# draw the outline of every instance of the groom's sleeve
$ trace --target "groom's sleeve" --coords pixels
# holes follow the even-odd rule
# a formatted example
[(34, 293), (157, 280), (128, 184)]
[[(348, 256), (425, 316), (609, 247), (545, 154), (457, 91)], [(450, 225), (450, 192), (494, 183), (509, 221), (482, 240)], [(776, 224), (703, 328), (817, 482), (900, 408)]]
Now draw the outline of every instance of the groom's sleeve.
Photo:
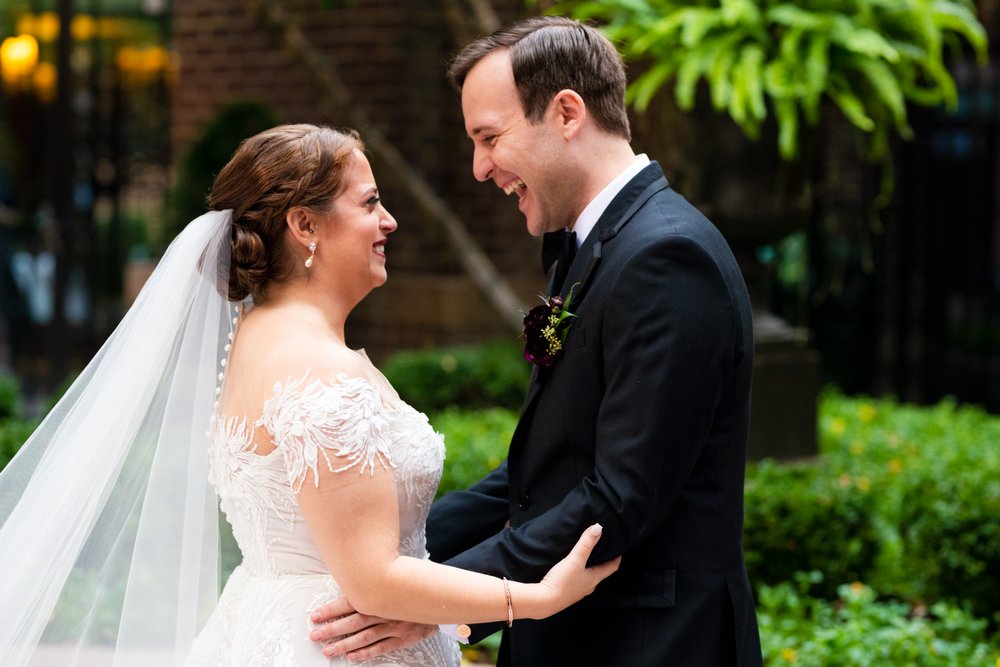
[[(525, 582), (536, 582), (571, 549), (586, 526), (599, 521), (605, 530), (591, 557), (591, 564), (606, 561), (641, 543), (662, 520), (679, 495), (707, 439), (720, 398), (732, 373), (736, 315), (724, 280), (712, 257), (693, 241), (675, 238), (654, 240), (625, 264), (606, 298), (602, 336), (605, 384), (596, 420), (594, 468), (553, 507), (513, 528), (506, 528), (446, 561), (450, 565)], [(559, 419), (559, 414), (536, 417)]]
[(507, 463), (506, 458), (500, 465), (485, 477), (467, 490), (450, 492), (434, 503), (431, 508), (426, 525), (427, 549), (434, 561), (443, 562), (491, 537), (503, 529), (509, 518)]

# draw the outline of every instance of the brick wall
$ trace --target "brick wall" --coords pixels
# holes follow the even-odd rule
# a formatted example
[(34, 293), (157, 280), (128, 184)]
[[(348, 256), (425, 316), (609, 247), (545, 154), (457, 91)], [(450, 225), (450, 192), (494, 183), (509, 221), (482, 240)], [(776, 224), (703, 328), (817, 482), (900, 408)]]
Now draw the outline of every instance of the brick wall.
[[(526, 235), (522, 216), (511, 201), (491, 185), (478, 184), (471, 175), (471, 144), (465, 136), (458, 100), (444, 78), (444, 64), (458, 47), (443, 17), (440, 3), (397, 0), (360, 0), (325, 9), (322, 0), (283, 0), (283, 6), (294, 16), (311, 43), (335, 65), (355, 101), (465, 223), (498, 268), (512, 283), (527, 309), (545, 285), (538, 268), (538, 241)], [(283, 122), (310, 122), (343, 126), (345, 120), (323, 115), (320, 95), (305, 72), (247, 11), (244, 0), (175, 0), (173, 41), (181, 64), (173, 98), (172, 135), (173, 154), (179, 158), (205, 123), (224, 102), (247, 99), (262, 102)], [(432, 220), (423, 219), (402, 188), (383, 175), (376, 160), (373, 167), (387, 205), (400, 224), (390, 246), (388, 284), (371, 295), (353, 314), (347, 331), (352, 345), (365, 347), (377, 362), (394, 349), (468, 342), (511, 334), (460, 268)], [(501, 19), (512, 20), (523, 4), (509, 0)]]

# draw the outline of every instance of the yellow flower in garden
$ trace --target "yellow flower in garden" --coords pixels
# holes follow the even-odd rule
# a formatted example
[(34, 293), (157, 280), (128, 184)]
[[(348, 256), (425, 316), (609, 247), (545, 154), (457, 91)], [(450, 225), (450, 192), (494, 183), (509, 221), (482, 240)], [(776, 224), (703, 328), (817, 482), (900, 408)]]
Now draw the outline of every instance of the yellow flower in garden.
[(784, 661), (788, 663), (793, 663), (797, 661), (797, 653), (794, 648), (787, 647), (781, 650), (781, 656)]
[(850, 589), (853, 595), (859, 595), (863, 592), (865, 588), (864, 584), (859, 581), (855, 581), (850, 584)]
[(901, 469), (902, 465), (900, 460), (894, 458), (888, 462), (888, 466), (891, 473), (899, 473)]
[(830, 427), (830, 431), (835, 435), (842, 435), (846, 429), (846, 421), (840, 417), (836, 417), (831, 420)]
[(867, 492), (870, 488), (870, 481), (868, 477), (860, 477), (857, 481), (857, 488), (863, 492)]
[(870, 403), (863, 403), (859, 406), (858, 415), (862, 422), (869, 423), (873, 420), (876, 414), (875, 408)]

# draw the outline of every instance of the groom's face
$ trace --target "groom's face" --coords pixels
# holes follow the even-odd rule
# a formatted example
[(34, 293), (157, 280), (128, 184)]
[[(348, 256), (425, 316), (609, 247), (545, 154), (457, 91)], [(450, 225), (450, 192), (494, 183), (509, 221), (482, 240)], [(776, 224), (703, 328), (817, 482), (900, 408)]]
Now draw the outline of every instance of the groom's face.
[(507, 194), (517, 198), (518, 209), (525, 215), (528, 232), (536, 236), (568, 226), (573, 221), (572, 192), (563, 170), (565, 146), (549, 112), (539, 122), (533, 123), (526, 118), (513, 78), (508, 50), (504, 49), (484, 57), (468, 72), (462, 90), (462, 108), (467, 133), (474, 144), (473, 173), (479, 181), (492, 181)]

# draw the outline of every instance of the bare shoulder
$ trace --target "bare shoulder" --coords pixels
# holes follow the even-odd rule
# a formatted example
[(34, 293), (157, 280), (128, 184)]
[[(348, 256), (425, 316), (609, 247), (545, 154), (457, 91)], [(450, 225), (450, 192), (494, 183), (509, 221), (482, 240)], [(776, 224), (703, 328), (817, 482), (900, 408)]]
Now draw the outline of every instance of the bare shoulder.
[(227, 374), (227, 384), (240, 387), (238, 393), (245, 394), (249, 404), (259, 404), (262, 399), (266, 399), (276, 384), (309, 377), (332, 383), (343, 377), (369, 379), (371, 375), (370, 364), (365, 358), (350, 349), (335, 337), (330, 330), (306, 320), (294, 312), (277, 309), (255, 309), (246, 315), (239, 324), (234, 338)]

